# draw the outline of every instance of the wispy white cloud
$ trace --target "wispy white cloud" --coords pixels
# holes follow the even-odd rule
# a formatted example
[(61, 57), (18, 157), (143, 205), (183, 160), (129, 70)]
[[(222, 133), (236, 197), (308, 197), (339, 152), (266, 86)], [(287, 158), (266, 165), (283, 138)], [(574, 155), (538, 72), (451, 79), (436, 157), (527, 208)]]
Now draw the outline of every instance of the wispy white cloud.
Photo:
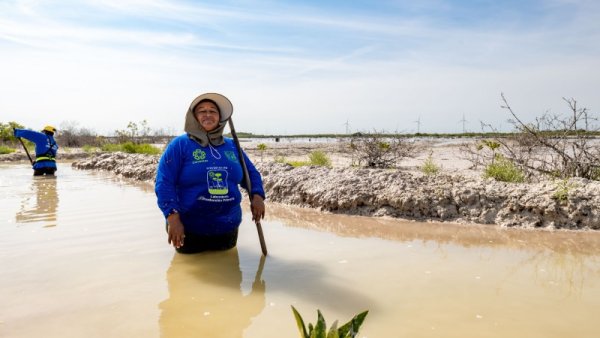
[[(340, 132), (346, 119), (359, 129), (384, 128), (407, 130), (418, 115), (423, 117), (422, 131), (452, 131), (462, 127), (453, 123), (465, 114), (470, 122), (488, 118), (497, 122), (505, 120), (499, 107), (499, 92), (506, 91), (527, 114), (560, 108), (562, 95), (578, 97), (591, 108), (600, 106), (600, 100), (592, 91), (600, 85), (599, 61), (600, 7), (594, 1), (508, 1), (501, 7), (465, 7), (459, 2), (437, 0), (413, 2), (379, 2), (365, 10), (341, 1), (335, 11), (322, 4), (242, 1), (210, 4), (181, 1), (22, 1), (0, 2), (0, 89), (6, 94), (0, 102), (1, 119), (23, 120), (23, 112), (54, 111), (56, 119), (77, 120), (103, 131), (121, 128), (129, 121), (148, 119), (151, 125), (178, 128), (182, 125), (183, 111), (193, 96), (202, 90), (218, 90), (232, 96), (243, 129), (256, 132)], [(38, 118), (33, 112), (25, 123), (35, 124)]]

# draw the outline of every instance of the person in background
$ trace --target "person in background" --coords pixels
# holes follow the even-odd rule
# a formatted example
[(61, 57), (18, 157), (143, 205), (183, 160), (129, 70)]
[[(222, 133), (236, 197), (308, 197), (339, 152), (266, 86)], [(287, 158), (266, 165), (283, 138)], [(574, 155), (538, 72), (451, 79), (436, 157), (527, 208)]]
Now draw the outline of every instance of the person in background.
[(253, 220), (260, 220), (265, 216), (264, 193), (261, 175), (247, 156), (243, 154), (244, 159), (240, 159), (234, 141), (230, 138), (223, 137), (223, 131), (233, 111), (233, 106), (225, 96), (215, 93), (205, 93), (195, 98), (190, 105), (185, 118), (184, 134), (173, 139), (166, 148), (159, 161), (155, 184), (158, 206), (166, 218), (168, 238), (168, 243), (173, 245), (178, 253), (193, 253), (210, 250), (225, 250), (235, 247), (237, 241), (238, 229), (242, 219), (241, 202), (242, 198), (239, 185), (246, 189), (240, 160), (246, 161), (252, 191), (248, 191), (252, 201), (251, 208)]
[(34, 176), (49, 175), (54, 175), (57, 170), (56, 159), (58, 148), (58, 146), (54, 138), (54, 134), (56, 133), (56, 128), (49, 125), (44, 127), (41, 132), (25, 129), (14, 129), (14, 136), (18, 138), (24, 138), (34, 143), (35, 143), (35, 159), (32, 164), (33, 164)]

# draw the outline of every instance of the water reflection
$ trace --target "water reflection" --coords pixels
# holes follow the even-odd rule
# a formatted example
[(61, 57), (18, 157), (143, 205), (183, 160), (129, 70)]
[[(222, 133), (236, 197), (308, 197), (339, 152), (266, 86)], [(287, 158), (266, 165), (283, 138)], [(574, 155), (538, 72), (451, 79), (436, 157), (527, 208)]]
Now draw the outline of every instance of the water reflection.
[(57, 211), (59, 200), (57, 189), (57, 180), (56, 176), (33, 176), (30, 189), (31, 193), (26, 195), (25, 199), (22, 200), (20, 210), (16, 214), (15, 218), (17, 223), (25, 223), (46, 222), (45, 227), (52, 227), (57, 225)]
[(260, 261), (251, 290), (247, 295), (243, 294), (241, 286), (242, 280), (239, 256), (237, 248), (222, 252), (210, 252), (191, 255), (175, 254), (167, 273), (169, 298), (159, 304), (161, 315), (159, 320), (162, 337), (229, 337), (234, 338), (243, 336), (243, 332), (251, 323), (251, 319), (259, 314), (265, 306), (265, 283), (262, 279), (262, 272), (264, 265), (264, 256)]
[(371, 237), (402, 242), (431, 242), (439, 245), (450, 244), (468, 247), (508, 248), (541, 251), (548, 251), (570, 254), (597, 255), (600, 250), (600, 231), (570, 231), (566, 230), (546, 231), (538, 229), (533, 230), (510, 228), (504, 228), (493, 225), (468, 225), (449, 223), (427, 223), (396, 219), (354, 216), (325, 213), (315, 210), (291, 206), (271, 204), (269, 210), (269, 218), (282, 220), (289, 226), (314, 230), (331, 232), (344, 237)]
[(531, 256), (522, 258), (509, 272), (506, 277), (508, 279), (512, 278), (520, 270), (531, 271), (533, 283), (542, 289), (550, 291), (564, 299), (577, 299), (581, 300), (587, 287), (594, 286), (600, 278), (600, 270), (594, 267), (600, 266), (600, 259), (598, 255), (587, 257), (580, 254), (569, 252), (554, 252), (547, 250), (542, 250), (531, 253)]
[(498, 287), (525, 274), (533, 284), (543, 290), (547, 290), (565, 299), (580, 299), (587, 288), (597, 286), (600, 279), (600, 255), (600, 232), (527, 230), (483, 225), (467, 225), (448, 223), (427, 223), (385, 218), (374, 218), (320, 213), (314, 210), (282, 205), (276, 206), (270, 205), (268, 218), (281, 220), (289, 226), (333, 233), (343, 237), (362, 238), (370, 237), (405, 243), (409, 247), (421, 246), (431, 248), (440, 260), (449, 261), (455, 256), (458, 248), (466, 248), (484, 262), (500, 262), (507, 267)]

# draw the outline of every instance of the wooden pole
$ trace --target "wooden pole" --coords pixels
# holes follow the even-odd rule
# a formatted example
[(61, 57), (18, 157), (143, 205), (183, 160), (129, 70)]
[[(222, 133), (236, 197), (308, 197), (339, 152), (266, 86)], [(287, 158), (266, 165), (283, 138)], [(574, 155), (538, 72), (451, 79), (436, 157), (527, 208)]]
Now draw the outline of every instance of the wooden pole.
[[(230, 127), (233, 138), (238, 151), (238, 156), (239, 156), (243, 172), (244, 178), (248, 192), (249, 200), (250, 198), (251, 208), (252, 206), (251, 183), (248, 172), (247, 166), (244, 159), (243, 152), (238, 139), (231, 117), (230, 117), (228, 122)], [(255, 219), (257, 229), (260, 243), (262, 252), (264, 256), (267, 256), (267, 250), (261, 224), (259, 219)]]
[(29, 158), (31, 164), (33, 165), (33, 161), (24, 143), (20, 137), (17, 137), (18, 141), (19, 140), (23, 147), (26, 153), (28, 158)]

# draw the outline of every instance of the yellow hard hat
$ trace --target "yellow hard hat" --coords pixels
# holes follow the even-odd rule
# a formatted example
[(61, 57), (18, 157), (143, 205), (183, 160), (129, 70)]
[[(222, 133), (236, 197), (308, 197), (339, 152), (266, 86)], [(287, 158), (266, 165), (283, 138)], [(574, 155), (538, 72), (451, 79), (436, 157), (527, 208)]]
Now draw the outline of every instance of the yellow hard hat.
[(52, 126), (48, 125), (44, 127), (42, 131), (46, 131), (54, 133), (56, 132), (56, 128)]

